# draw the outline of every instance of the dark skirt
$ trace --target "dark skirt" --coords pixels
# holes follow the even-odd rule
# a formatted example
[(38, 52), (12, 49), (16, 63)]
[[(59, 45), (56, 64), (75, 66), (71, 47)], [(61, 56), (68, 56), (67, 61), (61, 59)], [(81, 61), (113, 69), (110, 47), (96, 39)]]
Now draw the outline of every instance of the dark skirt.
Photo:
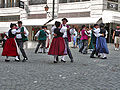
[(96, 52), (100, 53), (104, 53), (109, 54), (109, 51), (107, 46), (106, 39), (105, 37), (99, 37), (98, 39), (97, 37), (96, 44)]
[(2, 56), (18, 56), (17, 48), (16, 43), (14, 38), (11, 38), (7, 39), (3, 48)]
[(58, 38), (53, 38), (51, 45), (49, 50), (48, 55), (56, 55), (60, 56), (68, 54), (65, 52), (65, 42), (63, 38), (61, 37), (56, 37)]

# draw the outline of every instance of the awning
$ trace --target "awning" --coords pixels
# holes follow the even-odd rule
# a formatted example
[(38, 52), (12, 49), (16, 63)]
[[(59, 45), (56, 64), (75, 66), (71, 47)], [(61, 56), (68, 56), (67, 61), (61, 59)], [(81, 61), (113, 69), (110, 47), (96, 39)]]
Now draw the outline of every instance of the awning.
[(9, 28), (10, 27), (0, 27), (0, 33), (4, 33), (8, 32)]
[(15, 22), (0, 22), (0, 33), (4, 33), (9, 31), (8, 30), (10, 29), (10, 24), (13, 23), (17, 23), (17, 21)]
[[(94, 18), (88, 17), (84, 17), (82, 18), (66, 18), (68, 19), (68, 23), (66, 24), (94, 24), (101, 18)], [(62, 18), (58, 18), (60, 19), (55, 19), (49, 23), (47, 24), (50, 25), (51, 25), (55, 23), (55, 21), (60, 21), (61, 23)]]
[(21, 21), (23, 22), (23, 25), (28, 26), (34, 26), (39, 25), (43, 25), (49, 20), (47, 19), (29, 19)]
[[(68, 24), (94, 24), (100, 19), (98, 18), (84, 17), (86, 18), (67, 18), (68, 20)], [(28, 20), (23, 20), (23, 25), (28, 26), (42, 25), (44, 25), (47, 21), (48, 23), (49, 19), (26, 19)], [(62, 18), (57, 18), (59, 19), (55, 19), (46, 25), (52, 25), (56, 22), (54, 21), (60, 21), (61, 23)]]
[(103, 18), (103, 23), (120, 23), (120, 12), (114, 11), (104, 10), (103, 13), (102, 20)]

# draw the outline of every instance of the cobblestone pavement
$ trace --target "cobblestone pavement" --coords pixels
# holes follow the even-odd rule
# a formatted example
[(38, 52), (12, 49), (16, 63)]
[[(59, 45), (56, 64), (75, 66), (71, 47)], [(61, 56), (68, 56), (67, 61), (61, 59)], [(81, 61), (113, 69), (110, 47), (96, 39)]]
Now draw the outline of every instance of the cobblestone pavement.
[[(27, 53), (29, 57), (29, 61), (27, 62), (15, 62), (13, 57), (10, 62), (4, 62), (5, 57), (1, 57), (0, 55), (0, 90), (120, 90), (120, 51), (114, 51), (113, 45), (111, 44), (107, 45), (109, 46), (110, 54), (108, 55), (108, 59), (105, 60), (96, 58), (92, 59), (89, 58), (90, 54), (84, 55), (79, 53), (77, 48), (75, 49), (72, 48), (71, 50), (74, 57), (74, 63), (71, 63), (67, 55), (66, 58), (67, 62), (66, 63), (62, 63), (60, 62), (56, 64), (53, 63), (53, 57), (46, 54), (42, 54), (38, 53), (39, 54), (34, 54), (34, 49), (30, 49), (26, 50)], [(2, 51), (2, 49), (0, 49), (0, 54)]]

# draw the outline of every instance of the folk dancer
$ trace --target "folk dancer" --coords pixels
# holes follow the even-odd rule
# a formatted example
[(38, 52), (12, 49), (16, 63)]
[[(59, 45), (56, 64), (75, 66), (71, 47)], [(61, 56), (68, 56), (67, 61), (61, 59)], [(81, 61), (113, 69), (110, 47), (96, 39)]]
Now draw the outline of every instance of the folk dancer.
[(10, 56), (15, 57), (16, 57), (15, 60), (16, 61), (20, 61), (18, 58), (19, 55), (17, 51), (17, 45), (15, 40), (16, 32), (16, 24), (12, 24), (11, 22), (10, 28), (11, 28), (8, 32), (8, 38), (5, 43), (3, 49), (2, 56), (6, 56), (5, 62), (6, 61), (7, 62), (11, 61), (9, 59)]
[(86, 26), (84, 24), (82, 27), (81, 35), (82, 33), (81, 39), (83, 44), (81, 48), (80, 47), (79, 52), (84, 53), (82, 54), (87, 54), (88, 44), (88, 34), (86, 30)]
[(50, 34), (46, 31), (47, 27), (48, 26), (42, 26), (42, 30), (40, 30), (36, 33), (35, 37), (38, 37), (38, 44), (35, 50), (35, 52), (36, 54), (41, 44), (42, 46), (40, 53), (42, 53), (42, 47), (43, 49), (43, 53), (45, 53), (45, 48), (46, 42), (47, 34)]
[(92, 36), (92, 42), (94, 47), (92, 52), (90, 56), (90, 58), (95, 58), (94, 55), (95, 53), (97, 57), (98, 55), (98, 53), (96, 51), (96, 40), (98, 36), (99, 38), (99, 35), (100, 29), (98, 24), (95, 24), (93, 29), (92, 32), (91, 38)]
[[(71, 60), (72, 63), (74, 61), (73, 58), (72, 54), (69, 47), (69, 42), (71, 42), (71, 34), (75, 33), (74, 32), (73, 30), (75, 29), (71, 29), (70, 31), (70, 28), (67, 24), (68, 20), (65, 18), (63, 18), (62, 21), (61, 29), (61, 33), (65, 33), (63, 34), (63, 38), (64, 38), (67, 49), (67, 53), (69, 57)], [(65, 56), (62, 56), (61, 60), (62, 62), (66, 62), (66, 61), (65, 58), (64, 60)]]
[(60, 27), (61, 23), (60, 22), (56, 22), (56, 26), (55, 24), (56, 28), (54, 30), (54, 36), (49, 50), (48, 55), (54, 55), (54, 63), (57, 63), (58, 61), (58, 56), (66, 55), (67, 54), (67, 50), (65, 50), (65, 42), (63, 36), (62, 38), (63, 34), (63, 33), (60, 32)]
[(96, 42), (96, 52), (99, 53), (100, 56), (102, 56), (102, 59), (107, 59), (106, 54), (109, 54), (109, 51), (107, 47), (106, 38), (105, 38), (107, 34), (107, 30), (105, 29), (104, 28), (104, 24), (102, 22), (100, 25), (100, 33), (99, 31), (100, 35), (97, 39)]
[(27, 29), (25, 28), (27, 27), (22, 26), (22, 21), (18, 21), (18, 28), (16, 32), (17, 32), (16, 37), (17, 44), (22, 54), (22, 56), (25, 58), (21, 61), (24, 62), (28, 60), (28, 58), (26, 54), (24, 49), (23, 48), (25, 42), (28, 41), (28, 37), (27, 39), (29, 33)]

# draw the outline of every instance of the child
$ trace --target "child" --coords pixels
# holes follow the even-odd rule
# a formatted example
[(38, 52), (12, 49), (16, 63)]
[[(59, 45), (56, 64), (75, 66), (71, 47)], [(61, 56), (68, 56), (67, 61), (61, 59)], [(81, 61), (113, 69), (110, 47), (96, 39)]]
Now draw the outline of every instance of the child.
[(76, 34), (74, 32), (73, 37), (73, 48), (76, 48)]

